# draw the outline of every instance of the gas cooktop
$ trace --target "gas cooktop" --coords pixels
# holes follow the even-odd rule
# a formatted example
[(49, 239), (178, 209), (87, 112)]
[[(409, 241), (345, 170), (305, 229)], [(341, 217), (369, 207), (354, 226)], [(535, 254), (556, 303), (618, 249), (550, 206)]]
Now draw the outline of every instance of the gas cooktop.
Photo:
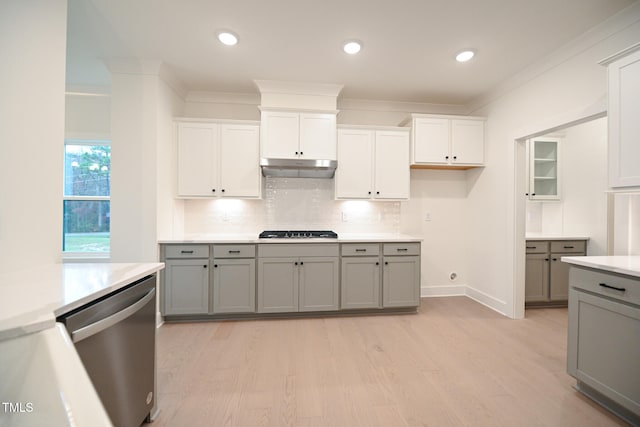
[(259, 238), (263, 239), (274, 238), (292, 238), (296, 239), (301, 238), (337, 238), (338, 236), (336, 232), (330, 231), (306, 230), (273, 230), (269, 231), (264, 231), (259, 234)]

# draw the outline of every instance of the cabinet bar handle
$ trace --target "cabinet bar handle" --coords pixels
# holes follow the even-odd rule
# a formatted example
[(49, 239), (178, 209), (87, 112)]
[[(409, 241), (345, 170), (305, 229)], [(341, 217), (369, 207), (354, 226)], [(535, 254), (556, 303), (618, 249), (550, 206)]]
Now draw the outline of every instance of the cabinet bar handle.
[(228, 253), (231, 254), (238, 254), (242, 251), (238, 250), (229, 250)]
[(565, 246), (562, 248), (567, 249), (574, 249), (574, 246)]
[(538, 247), (534, 246), (526, 246), (526, 249), (535, 249)]
[(553, 261), (557, 261), (559, 259), (555, 258), (552, 258)]
[(355, 252), (366, 252), (366, 249), (355, 249)]
[(627, 291), (626, 290), (626, 288), (617, 287), (605, 284), (606, 283), (599, 283), (599, 286), (615, 290), (623, 292)]
[(397, 248), (397, 251), (400, 252), (404, 252), (408, 251), (408, 248)]
[(181, 250), (181, 253), (184, 254), (192, 254), (195, 252), (192, 250)]

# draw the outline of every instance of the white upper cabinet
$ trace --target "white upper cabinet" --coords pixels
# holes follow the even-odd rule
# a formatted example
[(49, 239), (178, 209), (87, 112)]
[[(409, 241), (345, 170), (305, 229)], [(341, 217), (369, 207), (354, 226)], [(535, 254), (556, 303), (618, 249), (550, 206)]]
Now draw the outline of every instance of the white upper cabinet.
[(222, 197), (259, 198), (261, 193), (261, 179), (259, 163), (259, 128), (258, 124), (190, 122), (177, 123), (178, 165), (178, 184), (177, 193), (178, 197)]
[(560, 171), (560, 159), (561, 139), (557, 138), (541, 137), (529, 139), (527, 149), (529, 160), (528, 170), (529, 180), (529, 185), (527, 195), (531, 200), (556, 200), (560, 199), (561, 178)]
[(400, 200), (409, 198), (410, 177), (409, 164), (409, 151), (410, 147), (409, 132), (405, 130), (392, 130), (368, 128), (345, 128), (338, 129), (338, 166), (335, 180), (336, 198), (344, 199)]
[(266, 158), (309, 159), (321, 159), (336, 160), (336, 113), (317, 113), (262, 110), (261, 117), (262, 158)]
[(466, 169), (483, 166), (484, 162), (484, 119), (477, 117), (458, 118), (454, 116), (445, 116), (412, 114), (410, 118), (404, 121), (402, 125), (411, 126), (411, 164), (417, 167), (451, 169)]
[(601, 62), (608, 66), (608, 100), (609, 186), (614, 187), (631, 187), (640, 186), (640, 122), (639, 118), (640, 106), (640, 42), (630, 48)]

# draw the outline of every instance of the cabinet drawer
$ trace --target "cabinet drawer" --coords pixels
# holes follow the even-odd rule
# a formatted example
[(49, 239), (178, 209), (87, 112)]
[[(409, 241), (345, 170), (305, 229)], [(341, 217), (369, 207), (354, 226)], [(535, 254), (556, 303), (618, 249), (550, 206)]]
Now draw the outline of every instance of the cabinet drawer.
[(342, 256), (378, 256), (380, 251), (380, 244), (368, 244), (342, 244)]
[(255, 258), (255, 245), (214, 245), (213, 250), (214, 258)]
[(209, 245), (166, 245), (165, 248), (165, 258), (209, 258)]
[(551, 241), (551, 253), (586, 253), (586, 241)]
[(301, 257), (305, 256), (320, 257), (339, 257), (339, 244), (322, 244), (302, 243), (284, 244), (262, 244), (258, 245), (258, 257)]
[(526, 253), (544, 253), (548, 252), (549, 245), (549, 241), (526, 241)]
[(635, 279), (628, 276), (619, 275), (614, 273), (604, 273), (597, 271), (589, 270), (571, 265), (570, 271), (569, 282), (571, 287), (585, 290), (630, 304), (634, 304), (640, 306), (640, 278)]
[(391, 255), (420, 255), (420, 243), (391, 243), (389, 244), (383, 244), (383, 254), (388, 256)]

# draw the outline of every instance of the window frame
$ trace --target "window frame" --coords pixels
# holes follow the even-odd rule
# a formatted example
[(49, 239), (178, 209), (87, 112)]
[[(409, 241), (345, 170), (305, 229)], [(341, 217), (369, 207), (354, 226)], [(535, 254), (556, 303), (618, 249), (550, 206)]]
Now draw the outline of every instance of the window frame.
[[(74, 195), (70, 196), (66, 195), (65, 189), (66, 171), (66, 145), (91, 146), (107, 146), (111, 147), (111, 142), (110, 138), (94, 138), (72, 137), (65, 137), (63, 147), (63, 164), (62, 195), (63, 213), (62, 236), (62, 260), (75, 262), (84, 261), (90, 262), (101, 261), (109, 261), (111, 252), (111, 245), (109, 245), (109, 251), (103, 252), (94, 252), (64, 251), (65, 234), (64, 217), (64, 203), (67, 201), (108, 201), (110, 205), (111, 196), (78, 196)], [(111, 241), (111, 228), (109, 225), (109, 241)], [(111, 160), (109, 163), (111, 171)]]

